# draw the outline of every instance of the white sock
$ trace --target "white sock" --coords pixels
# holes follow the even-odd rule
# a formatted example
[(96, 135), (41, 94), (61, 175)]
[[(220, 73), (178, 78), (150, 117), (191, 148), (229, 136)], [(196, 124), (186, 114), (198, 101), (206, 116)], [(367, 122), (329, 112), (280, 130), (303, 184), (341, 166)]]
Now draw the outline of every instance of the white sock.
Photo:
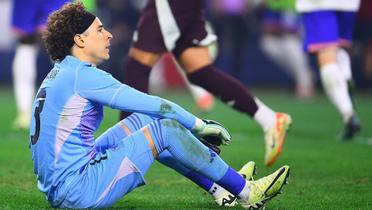
[(347, 84), (346, 80), (337, 63), (330, 63), (321, 67), (320, 71), (320, 75), (322, 83), (326, 93), (331, 101), (336, 107), (342, 116), (344, 122), (347, 122), (354, 112), (351, 99), (348, 93)]
[(275, 125), (276, 119), (276, 113), (257, 98), (255, 98), (255, 102), (257, 103), (258, 107), (258, 109), (254, 116), (254, 118), (261, 126), (265, 132)]
[(37, 53), (37, 49), (36, 45), (25, 44), (21, 44), (17, 46), (13, 63), (13, 81), (15, 96), (18, 112), (19, 113), (29, 114), (31, 112), (32, 102), (34, 98), (35, 90), (36, 66)]
[(343, 73), (343, 74), (347, 81), (351, 81), (352, 80), (352, 76), (351, 63), (349, 54), (344, 49), (340, 48), (337, 51), (336, 57), (337, 61), (338, 64)]
[(218, 185), (219, 184), (214, 183), (213, 184), (209, 190), (209, 193), (215, 198), (221, 198), (219, 197), (224, 196), (225, 189)]
[(246, 180), (245, 185), (242, 191), (240, 192), (238, 196), (240, 200), (247, 200), (249, 196), (250, 191), (248, 182)]
[(204, 97), (205, 95), (209, 95), (210, 93), (204, 89), (199, 86), (194, 85), (189, 83), (188, 81), (186, 84), (195, 101), (196, 101), (200, 98)]

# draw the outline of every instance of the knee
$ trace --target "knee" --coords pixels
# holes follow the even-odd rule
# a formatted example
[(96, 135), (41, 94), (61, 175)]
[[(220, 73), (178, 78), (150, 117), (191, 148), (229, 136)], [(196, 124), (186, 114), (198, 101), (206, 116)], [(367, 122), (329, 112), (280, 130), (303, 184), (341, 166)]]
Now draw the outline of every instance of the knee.
[(159, 121), (162, 127), (165, 127), (167, 129), (174, 129), (182, 131), (188, 130), (186, 128), (177, 121), (173, 119), (162, 119), (160, 120)]
[(186, 72), (188, 74), (190, 74), (199, 70), (205, 66), (211, 65), (213, 62), (209, 54), (208, 48), (206, 47), (192, 47), (184, 50), (179, 57), (178, 60), (181, 66)]
[(154, 53), (146, 51), (141, 50), (137, 48), (132, 47), (129, 52), (129, 56), (131, 57), (142, 64), (151, 67), (155, 65), (155, 64), (159, 59), (161, 55), (158, 53)]
[(134, 122), (139, 126), (138, 130), (139, 129), (148, 124), (158, 119), (160, 119), (159, 118), (139, 113), (134, 113), (127, 117), (127, 120), (131, 122), (131, 123), (135, 123)]
[(162, 119), (158, 121), (160, 125), (161, 129), (160, 128), (162, 135), (162, 139), (167, 148), (168, 147), (172, 145), (176, 145), (183, 144), (182, 142), (189, 143), (192, 141), (192, 136), (188, 129), (187, 129), (181, 124), (177, 121), (172, 119)]
[(321, 66), (326, 65), (326, 64), (335, 62), (337, 57), (336, 55), (337, 51), (337, 48), (335, 47), (329, 47), (317, 53), (318, 64)]

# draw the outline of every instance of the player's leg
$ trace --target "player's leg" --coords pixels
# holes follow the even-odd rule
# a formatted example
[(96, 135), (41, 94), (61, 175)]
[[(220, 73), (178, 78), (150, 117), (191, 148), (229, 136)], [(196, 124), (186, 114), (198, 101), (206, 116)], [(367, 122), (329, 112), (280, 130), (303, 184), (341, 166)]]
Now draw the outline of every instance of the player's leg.
[(344, 129), (341, 134), (341, 139), (352, 139), (355, 134), (359, 132), (361, 128), (361, 124), (359, 118), (357, 117), (356, 110), (355, 102), (353, 99), (352, 93), (353, 85), (353, 81), (350, 54), (344, 49), (350, 48), (352, 44), (352, 37), (354, 29), (356, 12), (338, 12), (337, 14), (338, 18), (340, 35), (341, 39), (341, 45), (338, 50), (336, 56), (337, 62), (342, 71), (347, 82), (349, 95), (353, 105), (354, 110), (355, 114), (346, 121)]
[[(153, 53), (148, 51), (144, 51), (134, 47), (132, 47), (129, 52), (129, 55), (124, 67), (125, 72), (124, 73), (124, 77), (122, 82), (134, 88), (143, 92), (148, 93), (149, 91), (149, 83), (150, 73), (152, 68), (159, 59), (161, 55), (160, 53)], [(120, 114), (120, 119), (123, 119), (131, 114), (130, 112), (123, 112), (123, 110)]]
[(35, 34), (31, 34), (27, 35), (21, 35), (18, 40), (18, 43), (16, 47), (15, 52), (13, 63), (13, 83), (16, 102), (17, 108), (17, 117), (15, 121), (13, 127), (21, 129), (28, 129), (29, 125), (32, 102), (35, 95), (36, 66), (37, 55), (38, 51), (36, 43), (37, 35)]
[[(283, 185), (288, 173), (289, 168), (285, 167), (274, 173), (274, 174), (254, 182), (248, 182), (238, 173), (230, 167), (215, 153), (206, 147), (188, 130), (187, 130), (176, 121), (168, 119), (162, 119), (146, 126), (149, 132), (148, 138), (152, 138), (155, 147), (158, 153), (164, 150), (169, 151), (175, 159), (186, 167), (207, 177), (226, 189), (234, 195), (239, 197), (241, 201), (247, 208), (252, 205), (263, 202), (277, 194)], [(267, 191), (267, 195), (262, 195), (262, 191)]]
[[(108, 149), (116, 147), (117, 145), (126, 140), (125, 138), (130, 135), (134, 133), (147, 125), (160, 119), (141, 114), (135, 113), (132, 114), (109, 129), (100, 136), (96, 140), (95, 148), (96, 152), (104, 152)], [(167, 151), (163, 151), (157, 158), (158, 161), (167, 166), (175, 170), (186, 177), (193, 181), (207, 191), (211, 190), (211, 188), (214, 182), (207, 178), (185, 167), (181, 164), (177, 162), (171, 154)]]
[(36, 29), (37, 23), (37, 13), (38, 4), (29, 5), (24, 2), (26, 1), (16, 0), (13, 3), (12, 22), (12, 26), (18, 38), (18, 42), (15, 51), (15, 55), (13, 61), (13, 83), (17, 109), (17, 117), (14, 123), (15, 128), (27, 129), (29, 126), (31, 107), (35, 92), (36, 62), (38, 50), (37, 47), (37, 33)]
[(156, 153), (153, 142), (149, 142), (147, 136), (149, 134), (139, 130), (119, 142), (114, 146), (103, 151), (92, 153), (92, 158), (89, 164), (79, 172), (73, 180), (69, 182), (69, 186), (65, 186), (70, 188), (62, 203), (53, 207), (66, 208), (106, 208), (112, 205), (118, 200), (131, 191), (140, 186), (145, 184), (144, 175), (147, 171), (155, 159), (154, 150)]
[(70, 189), (62, 204), (57, 207), (83, 208), (96, 207), (101, 208), (110, 206), (123, 196), (144, 183), (143, 174), (146, 173), (154, 159), (165, 150), (169, 151), (175, 159), (186, 167), (198, 172), (216, 182), (240, 198), (242, 203), (247, 208), (252, 205), (260, 205), (277, 194), (278, 194), (288, 175), (289, 171), (289, 167), (284, 167), (273, 174), (254, 182), (248, 182), (239, 174), (228, 166), (217, 154), (210, 150), (201, 143), (186, 129), (176, 121), (168, 119), (157, 120), (128, 136), (115, 147), (111, 149), (107, 149), (104, 153), (98, 153), (93, 157), (91, 162), (69, 184)]
[[(164, 150), (168, 151), (176, 161), (188, 168), (199, 173), (204, 176), (207, 177), (226, 189), (234, 195), (239, 197), (246, 205), (245, 207), (258, 203), (263, 202), (277, 194), (280, 189), (283, 185), (288, 173), (288, 167), (281, 168), (281, 169), (270, 176), (251, 183), (246, 181), (242, 176), (230, 167), (215, 153), (203, 145), (190, 131), (186, 129), (177, 122), (169, 119), (162, 119), (153, 122), (141, 129), (144, 133), (148, 132), (146, 137), (149, 142), (153, 142), (154, 147), (156, 151), (153, 150), (154, 157), (157, 154), (161, 154)], [(262, 196), (262, 191), (268, 191), (268, 194)], [(260, 187), (255, 188), (258, 184)], [(248, 200), (248, 195), (250, 200)]]
[(13, 62), (13, 82), (18, 114), (14, 124), (15, 128), (28, 129), (30, 118), (31, 107), (35, 94), (35, 83), (37, 72), (36, 65), (38, 50), (37, 43), (41, 32), (47, 20), (48, 15), (53, 11), (61, 7), (67, 0), (45, 1), (39, 1), (29, 5), (26, 1), (19, 0), (15, 0), (13, 6), (13, 10), (12, 25), (16, 33), (17, 33), (18, 43), (15, 50), (15, 54)]
[(191, 84), (187, 79), (185, 79), (185, 83), (187, 88), (190, 92), (199, 110), (203, 112), (208, 112), (212, 109), (214, 104), (214, 100), (213, 95), (204, 89), (202, 87)]
[(339, 31), (340, 41), (340, 46), (338, 49), (336, 57), (337, 61), (337, 62), (342, 70), (347, 81), (350, 82), (353, 80), (352, 76), (351, 61), (350, 56), (347, 50), (345, 49), (350, 49), (352, 45), (353, 34), (355, 22), (356, 14), (355, 12), (337, 12), (338, 27)]
[(263, 29), (264, 33), (262, 37), (262, 48), (268, 56), (274, 60), (278, 64), (283, 67), (283, 70), (287, 70), (289, 74), (293, 77), (296, 85), (295, 89), (295, 93), (298, 98), (306, 99), (312, 97), (314, 91), (313, 88), (313, 82), (309, 64), (308, 63), (306, 55), (303, 51), (301, 41), (299, 37), (300, 26), (298, 15), (288, 10), (274, 11), (269, 9), (264, 13), (263, 24)]
[(339, 63), (337, 57), (339, 50), (340, 33), (339, 28), (339, 21), (337, 17), (337, 12), (327, 11), (321, 11), (323, 12), (304, 13), (303, 18), (305, 26), (305, 45), (310, 52), (316, 52), (318, 63), (320, 70), (320, 75), (323, 86), (328, 97), (340, 113), (345, 124), (347, 124), (355, 115), (355, 111), (353, 107), (352, 101), (348, 91), (347, 80), (345, 76), (345, 73)]
[(134, 47), (131, 47), (129, 53), (129, 57), (125, 65), (125, 72), (124, 83), (141, 91), (147, 93), (149, 90), (148, 86), (149, 84), (149, 78), (151, 69), (160, 58), (161, 54), (142, 50)]
[(190, 83), (185, 74), (185, 72), (179, 64), (177, 60), (171, 55), (172, 60), (174, 63), (176, 67), (177, 72), (178, 72), (185, 84), (187, 88), (190, 92), (195, 101), (197, 106), (200, 111), (205, 111), (207, 112), (211, 110), (213, 106), (214, 102), (214, 100), (213, 95), (201, 87)]
[(266, 146), (265, 161), (265, 165), (272, 165), (281, 152), (285, 137), (291, 123), (291, 119), (289, 115), (282, 113), (277, 113), (253, 96), (245, 86), (239, 81), (220, 70), (213, 65), (206, 47), (190, 47), (183, 51), (179, 58), (181, 66), (187, 71), (187, 75), (191, 82), (204, 88), (219, 98), (228, 105), (239, 111), (249, 115), (259, 123), (265, 132), (265, 142)]
[[(136, 113), (132, 114), (109, 129), (96, 139), (95, 149), (97, 153), (101, 153), (110, 148), (116, 147), (121, 141), (126, 140), (125, 137), (133, 133), (157, 119), (157, 118), (147, 116), (142, 114)], [(162, 151), (164, 152), (160, 153), (157, 159), (159, 162), (175, 170), (192, 181), (211, 194), (214, 198), (216, 202), (220, 205), (228, 206), (236, 204), (234, 196), (228, 196), (232, 195), (213, 181), (203, 176), (198, 173), (193, 171), (176, 161), (174, 157), (167, 151)], [(244, 175), (247, 180), (253, 179), (252, 178), (255, 170), (255, 166), (254, 162), (250, 162), (240, 173)]]
[[(262, 27), (262, 34), (260, 37), (260, 47), (268, 58), (274, 62), (278, 66), (290, 76), (294, 79), (295, 85), (296, 97), (297, 95), (297, 90), (304, 89), (306, 92), (305, 87), (302, 83), (304, 80), (301, 78), (309, 75), (300, 73), (302, 66), (293, 64), (297, 60), (290, 57), (294, 55), (297, 56), (298, 50), (294, 51), (288, 51), (288, 44), (289, 39), (287, 39), (289, 33), (295, 33), (297, 27), (296, 20), (296, 16), (288, 11), (284, 10), (273, 10), (269, 4), (268, 7), (264, 9), (263, 16), (261, 21)], [(302, 86), (304, 88), (297, 88)], [(302, 54), (304, 53), (299, 49)], [(292, 68), (293, 65), (296, 68)]]
[(311, 72), (307, 60), (306, 56), (302, 50), (300, 45), (300, 41), (296, 35), (288, 34), (281, 34), (278, 36), (271, 34), (264, 34), (261, 39), (261, 47), (266, 54), (271, 59), (284, 70), (294, 79), (296, 86), (295, 92), (297, 97), (301, 99), (312, 98), (314, 90)]
[[(217, 37), (206, 30), (206, 24), (203, 16), (199, 16), (192, 24), (184, 30), (182, 30), (182, 24), (181, 29), (182, 33), (177, 41), (177, 46), (171, 51), (174, 55), (181, 67), (185, 72), (190, 82), (203, 88), (220, 98), (222, 101), (232, 106), (236, 109), (253, 117), (258, 109), (258, 107), (251, 93), (237, 80), (225, 74), (214, 66), (213, 65), (213, 60), (209, 52), (208, 46), (212, 44), (216, 41)], [(273, 111), (270, 111), (272, 121), (275, 121), (275, 115)], [(267, 126), (274, 122), (266, 121)]]
[[(149, 3), (142, 12), (141, 19), (134, 34), (133, 41), (133, 46), (129, 53), (129, 57), (125, 65), (125, 73), (123, 82), (143, 92), (149, 93), (149, 83), (150, 71), (154, 65), (159, 59), (162, 53), (172, 50), (181, 32), (175, 18), (170, 5), (167, 1), (155, 1)], [(204, 97), (205, 93), (202, 96), (207, 99), (206, 103), (202, 100), (204, 107), (209, 108), (212, 98)], [(120, 118), (122, 119), (131, 114), (122, 112)], [(195, 95), (199, 98), (201, 91), (194, 91)], [(195, 88), (189, 86), (192, 92)]]
[[(351, 101), (348, 101), (346, 80), (337, 62), (337, 56), (339, 36), (336, 12), (328, 11), (321, 12), (312, 12), (303, 14), (303, 18), (305, 29), (305, 46), (309, 52), (316, 52), (319, 67), (321, 80), (326, 93), (332, 102), (340, 112), (343, 118), (348, 118), (348, 115), (352, 116), (352, 106)], [(316, 36), (319, 32), (323, 32), (320, 35)], [(322, 24), (325, 20), (327, 23)], [(321, 20), (323, 21), (316, 21)]]
[(337, 62), (340, 66), (345, 77), (348, 82), (352, 82), (353, 79), (352, 74), (351, 65), (351, 61), (350, 56), (346, 49), (340, 47), (337, 52), (336, 58), (337, 60)]
[[(166, 150), (161, 153), (157, 159), (160, 163), (173, 169), (184, 176), (192, 181), (203, 189), (210, 194), (211, 194), (214, 200), (218, 205), (223, 206), (234, 206), (238, 203), (236, 202), (237, 198), (214, 181), (202, 175), (201, 174), (186, 167), (177, 161), (176, 160), (171, 153)], [(254, 161), (249, 161), (237, 172), (240, 174), (247, 180), (252, 180), (256, 170), (256, 165)]]
[(296, 96), (300, 98), (306, 99), (311, 98), (314, 94), (314, 87), (313, 76), (311, 72), (311, 68), (309, 64), (308, 59), (302, 48), (300, 39), (297, 34), (284, 34), (282, 41), (283, 51), (288, 53), (281, 53), (285, 55), (285, 63), (287, 64), (287, 68), (292, 72), (296, 82)]
[[(158, 26), (162, 36), (162, 40), (167, 51), (170, 52), (174, 50), (177, 46), (184, 35), (185, 29), (189, 31), (193, 30), (189, 25), (194, 25), (193, 20), (198, 18), (194, 16), (195, 11), (183, 12), (176, 12), (180, 10), (174, 10), (175, 5), (168, 1), (155, 1), (154, 6), (156, 10), (156, 15)], [(174, 60), (178, 70), (188, 89), (189, 89), (195, 100), (199, 109), (203, 111), (209, 111), (213, 104), (213, 97), (206, 91), (199, 87), (190, 84), (185, 76), (183, 71), (176, 60)], [(177, 19), (177, 15), (179, 15), (183, 18), (178, 17)]]
[(348, 93), (347, 82), (336, 60), (337, 47), (332, 48), (326, 48), (321, 51), (317, 53), (318, 62), (320, 67), (320, 75), (323, 86), (327, 95), (333, 104), (339, 111), (345, 123), (354, 113), (352, 102), (350, 97)]
[[(132, 87), (143, 92), (148, 93), (149, 89), (149, 81), (150, 73), (152, 68), (159, 59), (161, 55), (167, 51), (167, 49), (164, 44), (164, 42), (156, 13), (155, 2), (148, 2), (148, 5), (144, 9), (141, 14), (140, 20), (142, 20), (138, 22), (137, 28), (133, 35), (132, 46), (129, 51), (128, 59), (126, 61), (124, 67), (124, 78), (120, 78), (123, 83), (127, 84)], [(127, 112), (121, 112), (120, 119), (123, 119), (131, 114)]]

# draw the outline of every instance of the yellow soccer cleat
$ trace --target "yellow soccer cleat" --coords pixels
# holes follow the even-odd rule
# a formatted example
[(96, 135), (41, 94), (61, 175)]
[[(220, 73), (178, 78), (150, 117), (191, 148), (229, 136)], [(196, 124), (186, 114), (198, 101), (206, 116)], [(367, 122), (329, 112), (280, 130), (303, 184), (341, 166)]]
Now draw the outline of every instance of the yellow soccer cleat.
[(247, 180), (250, 181), (254, 180), (253, 176), (256, 174), (256, 165), (254, 161), (250, 161), (246, 163), (238, 172), (240, 174)]
[[(219, 186), (220, 190), (224, 190), (219, 193), (214, 195), (213, 196), (215, 201), (219, 206), (232, 207), (236, 205), (237, 203), (237, 201), (236, 196), (235, 196), (223, 188)], [(255, 175), (256, 171), (256, 165), (254, 161), (250, 161), (244, 165), (238, 172), (240, 174), (248, 181), (253, 180), (253, 176)]]
[(238, 203), (239, 202), (243, 208), (248, 209), (259, 209), (264, 207), (265, 203), (280, 193), (281, 188), (287, 183), (287, 179), (289, 176), (289, 166), (283, 166), (272, 174), (262, 178), (256, 181), (246, 181), (249, 186), (249, 194), (248, 198), (244, 199), (239, 199)]
[(288, 131), (292, 123), (292, 119), (291, 119), (290, 115), (283, 113), (278, 113), (280, 112), (276, 113), (276, 122), (274, 126), (268, 130), (265, 134), (265, 165), (270, 166), (272, 165), (280, 154), (281, 153), (285, 138)]

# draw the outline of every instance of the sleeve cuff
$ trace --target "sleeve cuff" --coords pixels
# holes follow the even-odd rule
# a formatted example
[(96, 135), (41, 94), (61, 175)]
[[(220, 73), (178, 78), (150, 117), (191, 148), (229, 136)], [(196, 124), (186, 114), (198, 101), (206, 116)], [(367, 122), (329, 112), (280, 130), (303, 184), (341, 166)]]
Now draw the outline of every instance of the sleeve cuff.
[(195, 123), (192, 129), (190, 130), (197, 132), (201, 130), (203, 130), (206, 125), (206, 123), (202, 120), (196, 117)]

